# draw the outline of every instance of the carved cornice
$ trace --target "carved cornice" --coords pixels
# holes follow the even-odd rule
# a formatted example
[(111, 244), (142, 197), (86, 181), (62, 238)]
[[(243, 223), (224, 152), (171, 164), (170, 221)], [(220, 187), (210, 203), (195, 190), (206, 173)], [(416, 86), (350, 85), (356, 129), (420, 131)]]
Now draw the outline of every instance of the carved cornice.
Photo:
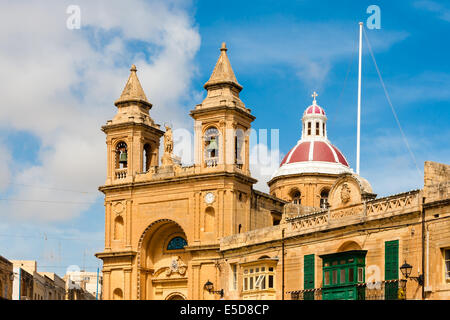
[(253, 184), (257, 182), (257, 180), (249, 176), (242, 174), (238, 172), (213, 172), (211, 173), (196, 173), (191, 175), (170, 177), (162, 179), (145, 181), (139, 182), (130, 182), (126, 183), (101, 186), (97, 189), (105, 194), (105, 191), (114, 190), (127, 189), (131, 190), (132, 188), (143, 187), (151, 185), (156, 185), (168, 183), (183, 182), (189, 181), (191, 180), (198, 181), (216, 178), (230, 177), (234, 177), (244, 182)]

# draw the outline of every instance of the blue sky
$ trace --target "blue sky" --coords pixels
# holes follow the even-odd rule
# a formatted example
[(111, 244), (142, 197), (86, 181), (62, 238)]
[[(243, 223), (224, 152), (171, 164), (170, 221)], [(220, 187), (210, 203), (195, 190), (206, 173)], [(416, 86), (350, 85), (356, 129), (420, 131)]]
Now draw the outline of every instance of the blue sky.
[[(355, 169), (358, 22), (368, 20), (367, 7), (375, 3), (381, 10), (381, 30), (366, 30), (393, 104), (420, 169), (426, 160), (448, 163), (450, 156), (449, 142), (450, 66), (447, 59), (450, 45), (446, 40), (450, 31), (450, 5), (432, 1), (223, 1), (133, 1), (127, 4), (83, 1), (31, 1), (24, 4), (4, 0), (0, 6), (0, 66), (2, 70), (0, 92), (3, 99), (0, 117), (0, 146), (3, 151), (3, 164), (0, 169), (0, 254), (11, 259), (36, 259), (41, 271), (48, 270), (64, 275), (66, 268), (74, 264), (94, 271), (101, 263), (92, 255), (103, 248), (104, 220), (103, 196), (96, 190), (105, 180), (105, 138), (99, 127), (114, 116), (114, 103), (123, 88), (132, 63), (137, 64), (139, 77), (153, 108), (150, 115), (159, 123), (171, 122), (175, 128), (193, 129), (188, 113), (204, 96), (203, 84), (208, 80), (218, 56), (221, 42), (227, 43), (229, 57), (238, 81), (244, 88), (240, 97), (256, 117), (254, 129), (280, 129), (280, 156), (294, 146), (299, 138), (302, 112), (311, 102), (311, 92), (319, 92), (318, 102), (328, 114), (328, 137), (342, 151)], [(361, 150), (361, 175), (370, 181), (375, 192), (382, 196), (423, 187), (423, 183), (403, 141), (364, 41)], [(65, 26), (67, 16), (66, 9), (69, 4), (79, 4), (81, 11), (81, 30), (68, 30)], [(268, 178), (253, 168), (260, 190)]]

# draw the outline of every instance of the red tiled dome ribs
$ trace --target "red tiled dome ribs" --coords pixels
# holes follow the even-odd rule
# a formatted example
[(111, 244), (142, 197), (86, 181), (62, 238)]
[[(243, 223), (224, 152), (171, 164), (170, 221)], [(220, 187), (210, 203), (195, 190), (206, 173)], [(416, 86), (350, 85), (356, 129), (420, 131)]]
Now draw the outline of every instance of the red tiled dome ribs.
[(281, 166), (284, 164), (289, 164), (298, 162), (313, 161), (320, 161), (336, 163), (340, 163), (348, 167), (349, 167), (348, 163), (343, 155), (338, 148), (334, 146), (330, 143), (325, 141), (305, 141), (298, 144), (287, 153), (280, 165)]
[(310, 106), (305, 110), (304, 115), (309, 114), (320, 114), (325, 115), (324, 109), (317, 105), (314, 105), (314, 104)]

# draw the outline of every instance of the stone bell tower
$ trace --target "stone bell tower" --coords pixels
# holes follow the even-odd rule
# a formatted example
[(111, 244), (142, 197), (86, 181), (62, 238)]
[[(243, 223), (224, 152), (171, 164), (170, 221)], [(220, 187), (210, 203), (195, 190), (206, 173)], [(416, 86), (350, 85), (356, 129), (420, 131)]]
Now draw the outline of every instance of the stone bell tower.
[(123, 91), (119, 99), (114, 102), (118, 109), (117, 114), (102, 127), (102, 131), (106, 133), (107, 137), (107, 177), (105, 185), (121, 183), (133, 182), (135, 174), (148, 171), (150, 167), (158, 166), (160, 139), (164, 133), (148, 114), (153, 105), (148, 101), (136, 74), (137, 70), (135, 65), (132, 65), (130, 75)]
[(195, 121), (195, 164), (201, 167), (201, 172), (210, 171), (219, 171), (238, 172), (250, 176), (249, 163), (249, 131), (251, 127), (251, 123), (255, 118), (240, 99), (239, 94), (243, 87), (237, 81), (228, 58), (226, 46), (224, 42), (220, 50), (220, 55), (210, 78), (203, 87), (207, 90), (207, 95), (203, 102), (199, 104), (190, 113)]

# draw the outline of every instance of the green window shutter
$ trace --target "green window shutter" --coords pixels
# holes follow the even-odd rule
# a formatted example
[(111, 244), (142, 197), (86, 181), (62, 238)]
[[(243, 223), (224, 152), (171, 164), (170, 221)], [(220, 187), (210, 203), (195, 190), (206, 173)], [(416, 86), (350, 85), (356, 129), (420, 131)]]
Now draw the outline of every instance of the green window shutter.
[(315, 264), (315, 258), (314, 254), (310, 254), (312, 255), (305, 255), (304, 258), (304, 289), (314, 289)]
[[(385, 280), (394, 280), (398, 279), (399, 273), (399, 240), (395, 240), (391, 241), (385, 241)], [(389, 300), (393, 300), (397, 299), (398, 287), (398, 282), (394, 283), (385, 283), (385, 299)]]
[[(315, 275), (315, 257), (314, 253), (309, 255), (305, 255), (304, 258), (304, 289), (314, 289), (315, 287), (314, 281)], [(314, 300), (314, 292), (305, 292), (304, 297), (305, 300)]]
[(389, 280), (398, 279), (399, 265), (399, 259), (398, 255), (399, 249), (399, 240), (395, 240), (393, 241), (386, 241), (385, 244), (385, 280)]

